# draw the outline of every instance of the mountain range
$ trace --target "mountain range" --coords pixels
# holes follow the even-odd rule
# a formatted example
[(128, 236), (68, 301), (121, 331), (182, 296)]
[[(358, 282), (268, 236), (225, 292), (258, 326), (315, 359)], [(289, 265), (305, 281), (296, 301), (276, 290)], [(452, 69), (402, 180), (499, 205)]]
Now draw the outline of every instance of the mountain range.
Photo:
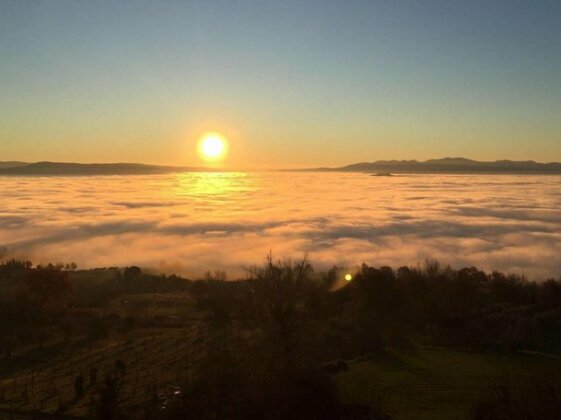
[(491, 174), (495, 173), (514, 174), (561, 174), (561, 163), (556, 162), (546, 163), (541, 163), (533, 161), (523, 161), (499, 160), (490, 162), (478, 161), (462, 158), (445, 158), (441, 159), (432, 159), (424, 161), (410, 160), (382, 160), (371, 162), (362, 162), (334, 168), (322, 168), (308, 169), (308, 171), (324, 171), (386, 173), (487, 173)]
[[(542, 163), (529, 161), (500, 160), (489, 162), (477, 161), (464, 158), (444, 158), (423, 161), (411, 160), (382, 160), (371, 162), (362, 162), (334, 168), (327, 167), (304, 169), (300, 171), (312, 171), (359, 172), (388, 174), (393, 173), (447, 173), (518, 174), (561, 174), (561, 162)], [(124, 163), (90, 164), (54, 162), (42, 162), (30, 163), (11, 161), (9, 162), (0, 162), (0, 175), (60, 176), (111, 175), (125, 175), (158, 174), (180, 172), (192, 172), (213, 171), (213, 169), (197, 167), (162, 166), (133, 163)]]
[(151, 165), (132, 163), (89, 164), (72, 163), (50, 162), (25, 163), (21, 162), (0, 162), (0, 175), (30, 175), (39, 176), (90, 175), (128, 175), (151, 174), (194, 171), (200, 171), (206, 169), (184, 167)]

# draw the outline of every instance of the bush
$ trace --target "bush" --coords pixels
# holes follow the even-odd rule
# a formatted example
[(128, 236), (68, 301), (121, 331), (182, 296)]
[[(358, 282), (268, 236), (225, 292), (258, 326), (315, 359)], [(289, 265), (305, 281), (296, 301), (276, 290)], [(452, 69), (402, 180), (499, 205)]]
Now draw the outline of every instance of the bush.
[(501, 378), (496, 385), (490, 388), (488, 396), (474, 407), (472, 416), (472, 420), (556, 420), (561, 419), (561, 378), (550, 374), (531, 377), (525, 384), (515, 384), (507, 377)]

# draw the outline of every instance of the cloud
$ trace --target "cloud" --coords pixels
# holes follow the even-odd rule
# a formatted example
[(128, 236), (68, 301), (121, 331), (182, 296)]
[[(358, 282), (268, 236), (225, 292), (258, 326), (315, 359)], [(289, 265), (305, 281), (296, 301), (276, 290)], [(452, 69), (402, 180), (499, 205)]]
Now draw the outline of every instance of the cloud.
[(163, 202), (141, 201), (116, 201), (111, 204), (118, 206), (121, 206), (133, 209), (139, 208), (162, 207), (171, 207), (178, 204), (174, 202)]
[[(138, 177), (132, 183), (125, 178), (29, 178), (20, 180), (17, 190), (4, 198), (0, 214), (0, 257), (25, 256), (36, 262), (76, 262), (82, 267), (135, 264), (160, 270), (197, 276), (208, 270), (225, 269), (233, 276), (242, 275), (244, 267), (261, 261), (269, 250), (279, 257), (301, 257), (307, 253), (318, 268), (336, 265), (352, 267), (364, 262), (375, 265), (412, 265), (432, 257), (456, 266), (475, 265), (483, 268), (523, 273), (535, 278), (561, 275), (561, 197), (558, 191), (559, 177), (461, 176), (434, 175), (378, 179), (358, 174), (270, 174), (223, 177), (203, 174)], [(14, 179), (0, 179), (0, 189), (8, 191)]]
[(28, 223), (28, 219), (24, 217), (12, 215), (0, 215), (0, 225), (3, 229), (10, 230), (17, 229), (21, 228)]

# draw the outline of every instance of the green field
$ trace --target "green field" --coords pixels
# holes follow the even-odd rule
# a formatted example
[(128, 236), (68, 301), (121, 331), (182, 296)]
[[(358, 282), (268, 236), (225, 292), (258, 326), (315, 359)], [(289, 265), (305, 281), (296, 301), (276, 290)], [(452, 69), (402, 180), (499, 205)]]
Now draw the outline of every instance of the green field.
[(473, 405), (482, 399), (492, 386), (502, 377), (506, 375), (514, 381), (524, 381), (524, 379), (556, 364), (556, 360), (547, 355), (533, 354), (503, 354), (480, 352), (459, 351), (431, 348), (424, 348), (412, 350), (395, 350), (368, 360), (356, 360), (350, 364), (350, 371), (337, 375), (337, 382), (344, 400), (374, 405), (378, 404), (396, 420), (434, 420), (441, 419), (452, 420), (469, 418)]

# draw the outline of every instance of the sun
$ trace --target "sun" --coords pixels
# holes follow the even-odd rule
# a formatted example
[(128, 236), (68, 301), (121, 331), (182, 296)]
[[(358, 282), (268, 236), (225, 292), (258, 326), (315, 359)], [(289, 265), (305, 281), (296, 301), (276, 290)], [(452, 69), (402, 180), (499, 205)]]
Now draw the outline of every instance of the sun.
[(345, 280), (348, 282), (350, 282), (352, 279), (353, 278), (351, 274), (349, 273), (348, 272), (345, 276)]
[(203, 159), (210, 161), (215, 161), (222, 160), (226, 156), (228, 147), (228, 143), (226, 139), (218, 133), (213, 132), (204, 134), (200, 139), (198, 143), (198, 149), (199, 153)]

